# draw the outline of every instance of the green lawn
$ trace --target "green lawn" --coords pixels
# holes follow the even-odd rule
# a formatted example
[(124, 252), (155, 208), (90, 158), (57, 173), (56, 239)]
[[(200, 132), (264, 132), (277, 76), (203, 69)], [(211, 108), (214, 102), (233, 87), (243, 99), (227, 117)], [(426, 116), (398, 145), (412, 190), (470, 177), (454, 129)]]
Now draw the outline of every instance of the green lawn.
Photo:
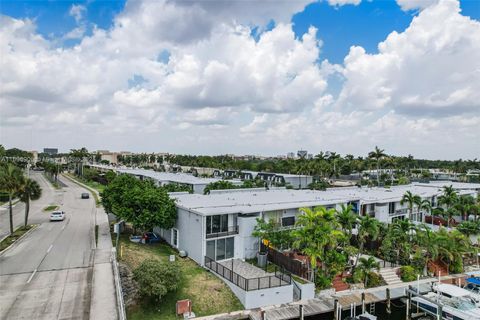
[(136, 268), (143, 260), (151, 258), (162, 259), (168, 259), (169, 255), (174, 254), (180, 265), (180, 272), (182, 276), (181, 282), (178, 290), (167, 295), (161, 303), (153, 304), (155, 303), (141, 302), (135, 306), (127, 308), (127, 315), (128, 319), (143, 319), (147, 320), (152, 319), (173, 320), (177, 319), (175, 313), (175, 305), (178, 300), (189, 299), (192, 301), (193, 312), (198, 316), (202, 316), (229, 312), (244, 309), (241, 304), (225, 283), (214, 275), (199, 266), (192, 259), (188, 259), (179, 258), (175, 250), (166, 244), (144, 245), (130, 242), (126, 236), (122, 236), (120, 241), (121, 245), (119, 260), (125, 263), (132, 269)]
[(29, 230), (35, 226), (36, 225), (27, 225), (27, 227), (25, 229), (23, 226), (16, 229), (13, 234), (4, 239), (1, 243), (0, 241), (0, 252), (7, 248), (8, 247), (12, 244), (19, 238)]

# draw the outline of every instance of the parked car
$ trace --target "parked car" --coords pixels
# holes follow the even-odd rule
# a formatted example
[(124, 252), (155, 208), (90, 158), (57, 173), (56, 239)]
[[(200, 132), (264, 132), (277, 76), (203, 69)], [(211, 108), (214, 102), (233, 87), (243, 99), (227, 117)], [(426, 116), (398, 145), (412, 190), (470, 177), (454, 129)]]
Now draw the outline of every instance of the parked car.
[(50, 215), (50, 221), (63, 221), (65, 218), (65, 212), (63, 211), (53, 211)]
[(82, 193), (81, 195), (81, 199), (89, 199), (89, 193)]
[(143, 236), (144, 243), (149, 244), (158, 243), (162, 240), (161, 239), (158, 235), (153, 232), (145, 232)]

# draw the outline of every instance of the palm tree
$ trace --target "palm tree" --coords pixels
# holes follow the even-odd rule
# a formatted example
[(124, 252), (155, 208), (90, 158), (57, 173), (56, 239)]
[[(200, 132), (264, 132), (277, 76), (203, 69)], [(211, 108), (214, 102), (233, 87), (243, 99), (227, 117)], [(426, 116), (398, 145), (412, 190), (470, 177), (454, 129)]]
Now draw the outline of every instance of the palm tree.
[(419, 207), (420, 210), (425, 210), (426, 212), (426, 213), (430, 214), (430, 215), (432, 219), (431, 223), (433, 226), (433, 217), (431, 213), (432, 213), (432, 206), (430, 201), (426, 199), (425, 199), (420, 202)]
[(414, 220), (412, 219), (413, 215), (413, 209), (414, 205), (419, 203), (421, 202), (421, 198), (417, 195), (412, 194), (410, 191), (407, 191), (403, 196), (400, 202), (401, 206), (402, 205), (405, 203), (409, 204), (408, 205), (409, 213), (409, 220)]
[(476, 199), (471, 196), (467, 195), (468, 196), (460, 196), (454, 204), (453, 206), (461, 215), (463, 220), (469, 219), (468, 218), (469, 214), (473, 211), (473, 207), (475, 206), (475, 200)]
[(26, 228), (28, 223), (28, 219), (30, 207), (30, 201), (39, 199), (41, 196), (42, 190), (39, 184), (35, 180), (27, 178), (24, 182), (19, 193), (20, 201), (24, 202), (25, 204), (25, 216), (24, 227)]
[(13, 226), (13, 212), (12, 201), (13, 199), (21, 189), (25, 179), (22, 170), (18, 167), (10, 163), (6, 165), (0, 167), (0, 190), (8, 194), (9, 198), (9, 220), (10, 234), (13, 234), (14, 231)]
[(438, 197), (438, 202), (439, 204), (444, 206), (446, 210), (445, 209), (446, 213), (449, 217), (447, 224), (448, 228), (450, 225), (450, 219), (452, 215), (454, 215), (455, 212), (451, 210), (452, 206), (456, 203), (457, 199), (458, 199), (456, 190), (451, 185), (449, 186), (444, 186), (442, 195)]
[(380, 269), (379, 263), (376, 261), (374, 257), (370, 256), (368, 258), (362, 257), (359, 260), (358, 271), (362, 276), (364, 283), (365, 287), (367, 287), (368, 281), (369, 274), (375, 270), (379, 271)]
[(355, 224), (356, 220), (356, 216), (353, 211), (353, 206), (351, 205), (346, 205), (346, 206), (342, 204), (340, 210), (337, 210), (336, 215), (337, 220), (341, 227), (343, 232), (347, 234), (348, 234), (348, 240), (350, 240), (352, 235), (352, 230)]
[(373, 151), (368, 154), (368, 157), (376, 160), (377, 172), (377, 185), (381, 184), (380, 183), (380, 171), (379, 173), (380, 167), (380, 160), (385, 157), (388, 156), (384, 153), (384, 149), (379, 149), (378, 146), (375, 146), (375, 148)]
[(358, 228), (357, 241), (359, 244), (359, 249), (357, 257), (354, 268), (356, 267), (360, 256), (363, 252), (364, 246), (366, 242), (367, 238), (371, 238), (372, 240), (376, 239), (379, 233), (379, 220), (369, 216), (360, 217), (358, 221)]

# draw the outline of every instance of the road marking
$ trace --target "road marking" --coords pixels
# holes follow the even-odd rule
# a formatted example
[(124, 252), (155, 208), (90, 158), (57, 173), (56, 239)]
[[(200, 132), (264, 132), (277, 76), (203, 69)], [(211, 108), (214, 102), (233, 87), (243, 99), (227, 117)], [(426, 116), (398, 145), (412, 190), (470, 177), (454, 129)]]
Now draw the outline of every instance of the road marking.
[(64, 230), (66, 226), (66, 224), (64, 224), (61, 229), (62, 230)]
[(37, 270), (38, 269), (35, 269), (27, 281), (27, 283), (30, 283), (34, 275), (36, 274)]
[(48, 249), (47, 252), (48, 254), (50, 252), (53, 246), (53, 244), (51, 244)]

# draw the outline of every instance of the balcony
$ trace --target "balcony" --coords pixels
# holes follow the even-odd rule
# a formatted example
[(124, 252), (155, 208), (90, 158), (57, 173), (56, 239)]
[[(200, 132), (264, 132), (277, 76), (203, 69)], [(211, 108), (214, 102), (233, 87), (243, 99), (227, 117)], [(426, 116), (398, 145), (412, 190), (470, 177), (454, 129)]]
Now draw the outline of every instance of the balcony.
[[(408, 208), (404, 208), (402, 209), (398, 209), (393, 212), (394, 213), (389, 213), (389, 216), (395, 216), (409, 214), (409, 210)], [(414, 212), (415, 214), (415, 209)]]
[(232, 226), (227, 228), (222, 230), (223, 231), (207, 233), (206, 236), (207, 239), (222, 237), (227, 236), (234, 235), (238, 234), (238, 226)]

